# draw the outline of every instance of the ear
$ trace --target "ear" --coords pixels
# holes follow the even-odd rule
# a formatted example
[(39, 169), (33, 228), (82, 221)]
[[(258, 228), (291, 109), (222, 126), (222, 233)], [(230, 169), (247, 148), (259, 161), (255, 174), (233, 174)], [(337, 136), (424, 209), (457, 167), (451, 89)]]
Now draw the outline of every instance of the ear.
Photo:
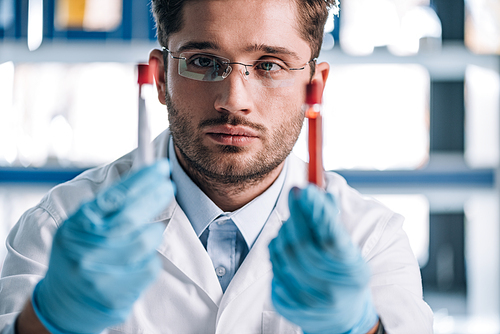
[(158, 50), (159, 49), (155, 49), (150, 52), (149, 61), (149, 66), (153, 68), (156, 86), (158, 94), (158, 98), (161, 103), (165, 105), (166, 103), (165, 98), (166, 90), (165, 71), (163, 55), (162, 51)]
[(315, 69), (315, 73), (312, 79), (318, 81), (322, 86), (322, 91), (324, 91), (324, 90), (329, 73), (330, 67), (328, 63), (327, 62), (324, 62), (317, 64)]

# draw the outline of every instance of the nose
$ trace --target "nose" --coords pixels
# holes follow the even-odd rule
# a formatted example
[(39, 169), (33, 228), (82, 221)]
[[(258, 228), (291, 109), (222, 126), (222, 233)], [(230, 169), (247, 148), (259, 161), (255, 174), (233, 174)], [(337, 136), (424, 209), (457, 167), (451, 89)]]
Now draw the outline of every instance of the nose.
[[(247, 71), (246, 67), (241, 68), (234, 68), (225, 79), (217, 83), (218, 88), (216, 98), (214, 102), (214, 106), (217, 111), (223, 113), (248, 113), (252, 111), (253, 107), (253, 100), (251, 84), (247, 78), (245, 72)], [(235, 67), (233, 63), (232, 67)]]

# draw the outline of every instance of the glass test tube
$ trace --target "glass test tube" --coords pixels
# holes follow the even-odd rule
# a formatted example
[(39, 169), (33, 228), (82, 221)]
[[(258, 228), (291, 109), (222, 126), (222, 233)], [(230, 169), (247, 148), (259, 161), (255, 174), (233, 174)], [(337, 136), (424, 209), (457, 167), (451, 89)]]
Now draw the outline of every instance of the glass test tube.
[(153, 84), (153, 72), (151, 66), (146, 64), (137, 64), (138, 74), (139, 93), (138, 98), (139, 103), (138, 108), (138, 137), (137, 160), (137, 166), (140, 168), (152, 164), (154, 160), (153, 148), (151, 142), (151, 136), (149, 123), (145, 100), (142, 95), (142, 88), (144, 84)]
[(306, 86), (305, 116), (308, 120), (308, 150), (309, 154), (308, 175), (308, 182), (315, 184), (320, 188), (324, 188), (322, 149), (322, 119), (321, 110), (322, 88), (317, 81), (313, 81)]

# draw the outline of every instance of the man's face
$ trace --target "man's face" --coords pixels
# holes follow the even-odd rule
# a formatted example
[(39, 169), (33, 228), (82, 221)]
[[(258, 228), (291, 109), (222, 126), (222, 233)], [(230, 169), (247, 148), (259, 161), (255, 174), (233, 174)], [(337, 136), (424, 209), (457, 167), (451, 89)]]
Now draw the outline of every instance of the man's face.
[[(166, 67), (166, 103), (168, 107), (170, 127), (181, 161), (189, 169), (193, 169), (205, 176), (223, 183), (244, 183), (258, 180), (279, 166), (292, 150), (302, 127), (304, 115), (300, 108), (304, 100), (305, 85), (309, 82), (311, 71), (309, 66), (300, 71), (294, 71), (294, 85), (287, 87), (272, 88), (260, 86), (255, 81), (244, 79), (245, 66), (232, 65), (233, 71), (226, 79), (216, 82), (198, 81), (180, 76), (177, 69), (179, 60), (169, 58)], [(310, 60), (311, 50), (308, 43), (300, 37), (296, 23), (295, 1), (285, 0), (207, 0), (203, 1), (190, 1), (185, 4), (183, 15), (184, 21), (182, 30), (170, 36), (168, 48), (175, 54), (180, 50), (207, 53), (227, 58), (234, 62), (253, 64), (253, 60), (278, 58), (290, 64), (302, 66)]]

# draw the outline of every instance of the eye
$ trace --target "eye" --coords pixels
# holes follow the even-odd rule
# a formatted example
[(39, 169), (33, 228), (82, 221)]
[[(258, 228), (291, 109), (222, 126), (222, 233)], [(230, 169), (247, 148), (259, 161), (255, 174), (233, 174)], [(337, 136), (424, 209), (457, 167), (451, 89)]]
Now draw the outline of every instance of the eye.
[(190, 64), (201, 67), (212, 67), (215, 65), (216, 61), (213, 57), (201, 56), (195, 56), (190, 59)]
[(258, 70), (260, 70), (268, 72), (273, 72), (281, 70), (286, 68), (286, 67), (282, 62), (276, 61), (271, 61), (265, 60), (267, 61), (261, 61), (254, 65), (254, 67)]

